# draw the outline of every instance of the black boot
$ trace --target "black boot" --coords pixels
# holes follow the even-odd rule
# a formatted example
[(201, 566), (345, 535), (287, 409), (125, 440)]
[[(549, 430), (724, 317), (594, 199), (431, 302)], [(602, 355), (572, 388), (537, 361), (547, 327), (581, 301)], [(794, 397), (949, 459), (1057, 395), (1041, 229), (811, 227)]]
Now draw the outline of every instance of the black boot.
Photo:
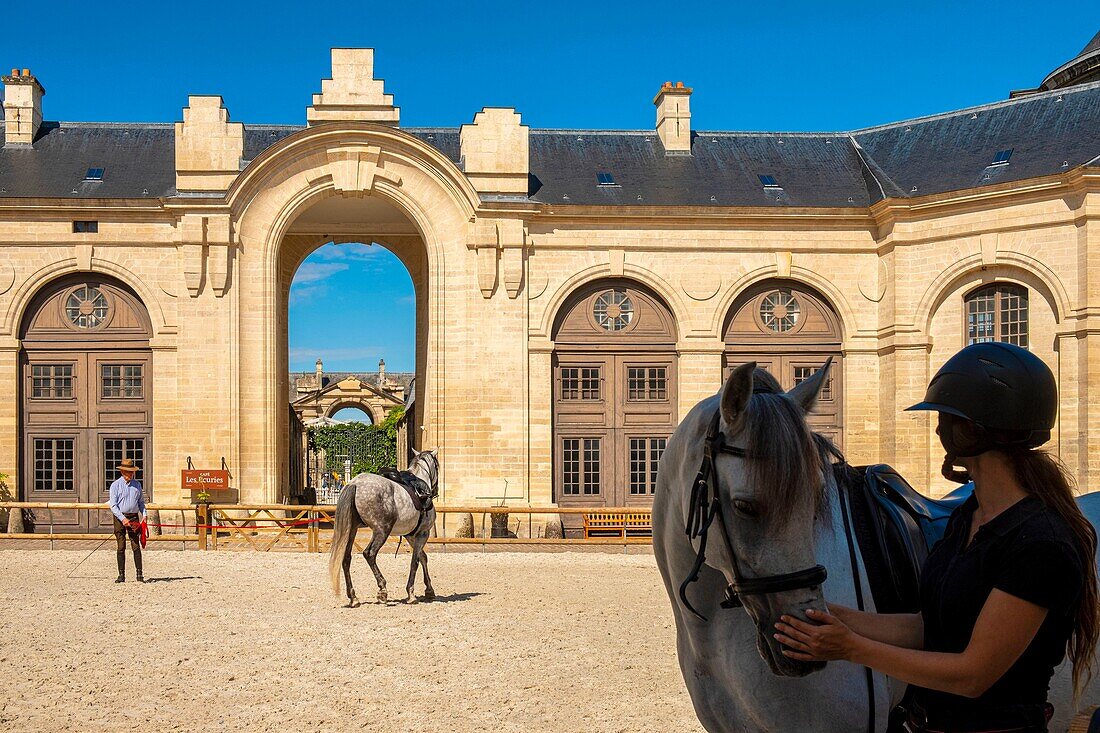
[(136, 578), (137, 582), (142, 583), (144, 582), (143, 576), (142, 553), (136, 546), (134, 549), (134, 558), (136, 570)]
[(125, 582), (125, 550), (120, 550), (116, 552), (116, 559), (118, 571), (118, 576), (115, 582), (117, 583), (121, 583)]

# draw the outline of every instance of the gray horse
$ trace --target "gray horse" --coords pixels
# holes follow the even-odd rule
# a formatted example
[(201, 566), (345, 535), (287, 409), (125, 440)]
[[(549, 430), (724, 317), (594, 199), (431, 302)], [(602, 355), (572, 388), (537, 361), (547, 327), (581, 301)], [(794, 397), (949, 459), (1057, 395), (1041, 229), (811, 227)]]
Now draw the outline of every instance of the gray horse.
[[(830, 469), (830, 445), (810, 431), (805, 419), (826, 379), (829, 365), (785, 394), (771, 375), (748, 363), (734, 370), (721, 392), (693, 408), (670, 439), (660, 463), (653, 509), (654, 553), (674, 610), (680, 666), (698, 717), (708, 732), (805, 731), (846, 733), (885, 730), (889, 711), (900, 700), (905, 684), (874, 672), (872, 701), (864, 669), (848, 662), (806, 664), (785, 657), (773, 635), (773, 621), (783, 613), (806, 620), (805, 610), (824, 607), (826, 601), (853, 607), (857, 604), (842, 503)], [(686, 599), (703, 617), (694, 615), (678, 594), (681, 583), (695, 571), (700, 541), (685, 534), (688, 517), (699, 515), (691, 500), (710, 425), (715, 425), (728, 449), (717, 452), (709, 482), (718, 499), (697, 581), (685, 588)], [(1070, 668), (1064, 662), (1051, 681), (1050, 699), (1057, 712), (1049, 730), (1065, 731), (1075, 707), (1100, 702), (1100, 683), (1094, 680), (1075, 706), (1070, 699)], [(721, 607), (728, 586), (740, 578), (754, 592), (740, 595), (744, 609)], [(792, 575), (805, 578), (804, 585), (766, 593), (768, 583)], [(1081, 499), (1082, 509), (1095, 526), (1100, 515), (1100, 498), (1090, 495)], [(874, 611), (866, 571), (856, 549), (863, 598)], [(827, 581), (814, 585), (811, 569), (817, 562), (828, 569)], [(729, 454), (742, 448), (751, 459)]]
[[(409, 540), (411, 548), (411, 563), (406, 602), (415, 604), (414, 585), (417, 567), (422, 566), (425, 588), (424, 600), (434, 600), (435, 593), (428, 574), (427, 559), (424, 547), (435, 523), (436, 513), (433, 507), (422, 513), (417, 510), (405, 488), (390, 479), (372, 473), (362, 473), (353, 478), (342, 490), (338, 499), (329, 562), (330, 577), (334, 593), (340, 595), (340, 572), (342, 568), (346, 583), (348, 607), (358, 607), (359, 601), (353, 588), (350, 570), (354, 540), (359, 527), (365, 525), (372, 529), (372, 537), (363, 555), (374, 574), (378, 585), (378, 602), (388, 601), (386, 581), (377, 565), (376, 558), (383, 545), (392, 533)], [(433, 497), (437, 492), (439, 466), (435, 451), (416, 452), (409, 470), (431, 487)]]

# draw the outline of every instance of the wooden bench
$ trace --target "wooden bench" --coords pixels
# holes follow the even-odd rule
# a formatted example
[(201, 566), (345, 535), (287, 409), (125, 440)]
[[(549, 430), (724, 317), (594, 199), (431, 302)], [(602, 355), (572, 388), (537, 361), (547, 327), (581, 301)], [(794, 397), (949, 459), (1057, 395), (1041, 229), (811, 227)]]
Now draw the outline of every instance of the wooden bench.
[(652, 537), (651, 513), (647, 512), (603, 512), (595, 511), (582, 514), (584, 534), (584, 538), (603, 537)]

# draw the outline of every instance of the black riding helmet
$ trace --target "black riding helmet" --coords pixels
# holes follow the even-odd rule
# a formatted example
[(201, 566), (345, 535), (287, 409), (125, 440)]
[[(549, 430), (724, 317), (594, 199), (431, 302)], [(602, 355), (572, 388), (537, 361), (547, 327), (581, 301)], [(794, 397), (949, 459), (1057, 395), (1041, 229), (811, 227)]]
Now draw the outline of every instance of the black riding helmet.
[(1049, 367), (1039, 358), (1026, 349), (1004, 342), (986, 342), (967, 346), (948, 360), (930, 382), (923, 401), (906, 409), (944, 412), (970, 421), (987, 430), (1005, 434), (1005, 439), (992, 442), (1032, 448), (1047, 442), (1055, 422), (1058, 399), (1055, 378)]

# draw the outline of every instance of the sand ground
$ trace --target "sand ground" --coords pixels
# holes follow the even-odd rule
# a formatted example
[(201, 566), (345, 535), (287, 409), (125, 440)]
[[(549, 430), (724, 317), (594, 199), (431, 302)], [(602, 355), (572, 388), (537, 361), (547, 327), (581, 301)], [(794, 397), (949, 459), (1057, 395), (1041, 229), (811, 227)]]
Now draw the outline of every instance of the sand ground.
[[(104, 547), (66, 578), (88, 551), (0, 550), (0, 731), (412, 731), (700, 731), (675, 659), (672, 613), (651, 555), (568, 553), (433, 553), (429, 569), (440, 601), (415, 605), (366, 603), (357, 609), (342, 608), (329, 589), (325, 554), (147, 551), (146, 576), (154, 582), (116, 585), (113, 547)], [(408, 555), (381, 561), (392, 596), (404, 597)], [(352, 570), (360, 598), (374, 600), (375, 585), (366, 564), (357, 556)]]

